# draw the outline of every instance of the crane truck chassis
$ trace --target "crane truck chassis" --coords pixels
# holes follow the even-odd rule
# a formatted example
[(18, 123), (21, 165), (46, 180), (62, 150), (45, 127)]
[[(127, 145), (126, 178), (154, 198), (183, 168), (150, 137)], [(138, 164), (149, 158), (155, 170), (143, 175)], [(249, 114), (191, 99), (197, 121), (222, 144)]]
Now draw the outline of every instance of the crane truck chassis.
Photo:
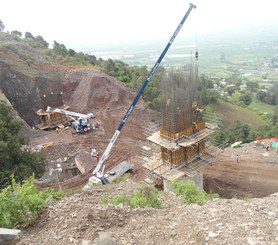
[(64, 114), (69, 116), (74, 120), (72, 123), (72, 125), (75, 130), (76, 131), (72, 133), (75, 134), (79, 134), (88, 132), (92, 130), (94, 130), (100, 126), (97, 123), (92, 125), (89, 124), (88, 120), (90, 119), (94, 119), (95, 117), (96, 116), (92, 113), (84, 114), (71, 111), (58, 108), (53, 108), (49, 106), (48, 106), (46, 110), (46, 112), (53, 113), (57, 113)]
[(122, 129), (130, 116), (138, 101), (140, 97), (143, 93), (146, 87), (157, 69), (168, 50), (182, 27), (185, 21), (191, 12), (193, 8), (197, 8), (194, 4), (190, 3), (189, 5), (190, 5), (186, 13), (179, 24), (168, 43), (148, 75), (147, 78), (140, 89), (128, 110), (125, 115), (119, 126), (115, 132), (107, 147), (95, 168), (93, 171), (92, 175), (89, 179), (87, 185), (85, 185), (84, 189), (91, 189), (92, 185), (103, 183), (101, 184), (106, 184), (109, 182), (107, 178), (107, 175), (104, 174), (105, 165), (104, 165), (109, 155), (112, 148), (118, 137), (121, 132)]

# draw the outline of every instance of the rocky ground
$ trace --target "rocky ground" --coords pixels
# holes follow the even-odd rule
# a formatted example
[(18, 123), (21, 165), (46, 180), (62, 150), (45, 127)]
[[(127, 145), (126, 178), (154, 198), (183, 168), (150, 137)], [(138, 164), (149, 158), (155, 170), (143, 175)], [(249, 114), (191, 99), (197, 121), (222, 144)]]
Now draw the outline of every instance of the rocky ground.
[(148, 244), (246, 244), (278, 244), (278, 193), (274, 194), (268, 197), (242, 200), (236, 199), (215, 199), (202, 206), (196, 204), (182, 205), (181, 198), (172, 193), (164, 194), (162, 198), (164, 204), (161, 209), (147, 208), (141, 208), (133, 209), (123, 206), (104, 205), (100, 204), (101, 198), (107, 195), (114, 196), (121, 193), (127, 194), (140, 184), (131, 179), (119, 184), (112, 184), (108, 186), (99, 186), (92, 192), (84, 192), (76, 194), (59, 201), (52, 201), (34, 224), (23, 230), (20, 245), (51, 244)]

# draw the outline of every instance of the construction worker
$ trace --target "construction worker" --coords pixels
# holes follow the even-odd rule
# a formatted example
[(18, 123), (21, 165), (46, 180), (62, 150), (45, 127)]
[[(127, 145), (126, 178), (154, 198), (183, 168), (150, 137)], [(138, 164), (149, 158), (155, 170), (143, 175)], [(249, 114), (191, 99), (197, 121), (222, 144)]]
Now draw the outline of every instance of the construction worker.
[(176, 146), (180, 145), (179, 144), (179, 142), (180, 136), (179, 138), (179, 133), (176, 133), (176, 139), (175, 137)]
[(198, 105), (197, 101), (194, 101), (192, 104), (192, 108), (197, 112), (201, 113), (205, 110), (203, 108), (199, 108)]
[(97, 157), (98, 156), (98, 152), (97, 152), (96, 148), (93, 148), (91, 152), (91, 156), (93, 157)]
[(198, 133), (198, 130), (196, 122), (193, 122), (193, 133), (194, 135), (197, 131)]

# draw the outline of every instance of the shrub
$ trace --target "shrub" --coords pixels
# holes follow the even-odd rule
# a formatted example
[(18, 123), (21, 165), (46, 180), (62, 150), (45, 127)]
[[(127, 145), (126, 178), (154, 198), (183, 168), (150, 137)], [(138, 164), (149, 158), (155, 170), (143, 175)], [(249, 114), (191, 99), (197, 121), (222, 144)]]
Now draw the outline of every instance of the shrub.
[(49, 200), (53, 198), (58, 199), (62, 198), (63, 195), (61, 191), (56, 191), (52, 189), (48, 188), (41, 191), (36, 188), (34, 174), (21, 186), (16, 183), (14, 178), (12, 176), (12, 184), (1, 191), (0, 196), (0, 227), (9, 228), (14, 228), (19, 225), (23, 224), (27, 224), (31, 222), (35, 218), (36, 218), (46, 205)]
[(173, 188), (175, 193), (183, 197), (183, 203), (186, 204), (196, 203), (200, 205), (202, 205), (208, 200), (219, 197), (218, 194), (208, 194), (203, 190), (202, 190), (191, 180), (189, 180), (185, 182), (177, 181), (173, 181), (171, 184), (172, 188)]
[(147, 186), (143, 186), (140, 188), (136, 189), (129, 195), (124, 195), (124, 194), (116, 196), (117, 197), (112, 198), (104, 197), (102, 200), (102, 204), (106, 204), (110, 203), (114, 205), (118, 205), (121, 204), (131, 206), (132, 208), (143, 207), (147, 207), (160, 208), (161, 204), (159, 200), (159, 192), (155, 187)]
[(239, 97), (239, 101), (243, 102), (244, 104), (248, 106), (249, 105), (252, 103), (252, 96), (249, 94), (243, 94)]

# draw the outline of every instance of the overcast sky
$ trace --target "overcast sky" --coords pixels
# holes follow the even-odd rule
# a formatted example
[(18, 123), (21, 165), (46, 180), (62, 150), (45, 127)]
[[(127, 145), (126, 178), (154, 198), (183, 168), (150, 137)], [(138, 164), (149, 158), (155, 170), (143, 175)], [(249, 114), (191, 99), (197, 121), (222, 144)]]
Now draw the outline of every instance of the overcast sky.
[(40, 35), (51, 44), (55, 41), (65, 44), (67, 48), (73, 48), (93, 45), (101, 43), (112, 43), (127, 42), (140, 43), (158, 39), (168, 41), (177, 26), (189, 7), (189, 1), (197, 5), (197, 9), (193, 10), (181, 31), (179, 36), (194, 35), (199, 35), (226, 30), (237, 27), (243, 27), (249, 24), (272, 22), (278, 24), (278, 0), (266, 0), (262, 1), (250, 0), (194, 0), (190, 1), (184, 0), (82, 0), (78, 1), (70, 0), (49, 0), (45, 1), (33, 0), (1, 0), (0, 7), (0, 18), (8, 31), (18, 30), (24, 34), (26, 31), (30, 32), (35, 36)]

